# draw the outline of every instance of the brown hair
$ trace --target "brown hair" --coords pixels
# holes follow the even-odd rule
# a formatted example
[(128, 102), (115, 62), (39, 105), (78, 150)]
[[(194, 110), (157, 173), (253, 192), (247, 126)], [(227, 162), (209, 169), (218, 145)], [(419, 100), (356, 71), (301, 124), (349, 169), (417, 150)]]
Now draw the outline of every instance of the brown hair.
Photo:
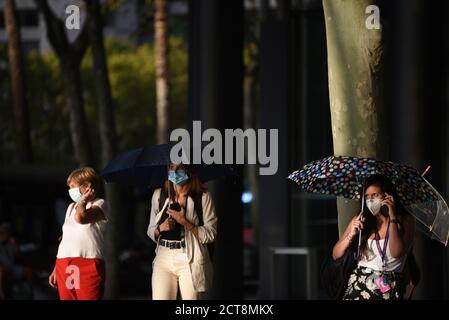
[[(190, 179), (186, 183), (187, 192), (188, 196), (193, 197), (191, 198), (202, 196), (203, 193), (207, 191), (207, 190), (202, 184), (198, 176), (195, 166), (191, 165), (185, 165), (185, 164), (181, 166), (186, 172)], [(167, 179), (164, 183), (163, 190), (164, 194), (168, 194), (167, 190), (170, 188), (170, 194), (171, 200), (174, 200), (175, 194), (173, 183)]]
[[(411, 215), (404, 207), (401, 202), (395, 187), (390, 180), (386, 177), (382, 175), (373, 175), (365, 179), (364, 190), (373, 185), (380, 187), (383, 193), (387, 192), (395, 198), (396, 214), (399, 220), (404, 215)], [(372, 233), (377, 232), (377, 222), (376, 218), (372, 215), (366, 205), (366, 200), (364, 203), (363, 214), (365, 218), (364, 227), (361, 240), (360, 252), (362, 255), (367, 247), (368, 240)]]
[(70, 188), (70, 183), (73, 182), (77, 183), (80, 186), (87, 185), (85, 184), (90, 183), (93, 189), (97, 189), (100, 183), (100, 179), (93, 168), (89, 167), (81, 167), (71, 172), (67, 179), (67, 184)]

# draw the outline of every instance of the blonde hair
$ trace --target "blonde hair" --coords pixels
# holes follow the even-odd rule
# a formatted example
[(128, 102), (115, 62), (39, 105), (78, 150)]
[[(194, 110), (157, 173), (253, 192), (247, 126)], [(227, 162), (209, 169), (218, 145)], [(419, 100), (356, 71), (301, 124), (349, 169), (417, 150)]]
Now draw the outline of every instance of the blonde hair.
[(73, 182), (77, 183), (80, 186), (87, 185), (85, 184), (90, 183), (93, 189), (97, 189), (99, 185), (100, 181), (100, 179), (94, 169), (90, 167), (81, 167), (71, 172), (67, 179), (67, 184), (70, 188), (70, 183)]

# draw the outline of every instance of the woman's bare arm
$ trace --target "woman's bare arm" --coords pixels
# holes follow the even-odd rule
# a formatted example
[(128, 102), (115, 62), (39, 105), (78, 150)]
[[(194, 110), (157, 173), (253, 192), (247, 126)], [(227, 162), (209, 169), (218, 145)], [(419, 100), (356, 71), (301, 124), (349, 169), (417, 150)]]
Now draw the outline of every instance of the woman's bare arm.
[(355, 236), (357, 235), (358, 229), (363, 229), (363, 222), (359, 220), (359, 216), (354, 217), (348, 225), (345, 231), (340, 238), (338, 242), (334, 245), (332, 255), (333, 259), (336, 260), (342, 257), (350, 246)]

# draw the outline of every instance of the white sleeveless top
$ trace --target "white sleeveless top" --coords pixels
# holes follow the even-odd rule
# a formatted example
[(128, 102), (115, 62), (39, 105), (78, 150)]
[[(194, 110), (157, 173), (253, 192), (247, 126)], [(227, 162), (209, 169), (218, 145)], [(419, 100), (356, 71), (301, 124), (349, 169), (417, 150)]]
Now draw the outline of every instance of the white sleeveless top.
[[(104, 259), (104, 234), (107, 220), (102, 220), (94, 223), (82, 224), (78, 223), (75, 219), (76, 203), (71, 203), (68, 207), (64, 223), (62, 228), (63, 232), (62, 239), (59, 245), (57, 256), (57, 258), (73, 258), (77, 257), (84, 258), (93, 258)], [(86, 209), (96, 206), (103, 210), (105, 217), (107, 216), (106, 207), (106, 202), (102, 199), (96, 199), (93, 201), (86, 204)]]
[[(376, 241), (372, 239), (367, 239), (367, 246), (364, 253), (361, 256), (358, 266), (365, 267), (378, 271), (388, 271), (398, 272), (402, 272), (404, 267), (407, 256), (407, 254), (399, 258), (393, 257), (390, 252), (389, 244), (387, 245), (386, 256), (386, 265), (384, 270), (383, 269), (383, 265), (381, 255), (376, 244)], [(385, 239), (380, 239), (379, 244), (382, 251), (383, 249)]]

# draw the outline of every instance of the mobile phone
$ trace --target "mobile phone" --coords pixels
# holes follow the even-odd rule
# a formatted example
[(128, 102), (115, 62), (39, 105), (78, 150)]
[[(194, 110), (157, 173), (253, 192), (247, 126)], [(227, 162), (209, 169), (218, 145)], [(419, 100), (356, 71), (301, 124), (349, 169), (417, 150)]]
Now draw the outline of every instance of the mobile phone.
[(177, 211), (181, 211), (181, 207), (179, 203), (171, 203), (169, 207), (172, 210)]

